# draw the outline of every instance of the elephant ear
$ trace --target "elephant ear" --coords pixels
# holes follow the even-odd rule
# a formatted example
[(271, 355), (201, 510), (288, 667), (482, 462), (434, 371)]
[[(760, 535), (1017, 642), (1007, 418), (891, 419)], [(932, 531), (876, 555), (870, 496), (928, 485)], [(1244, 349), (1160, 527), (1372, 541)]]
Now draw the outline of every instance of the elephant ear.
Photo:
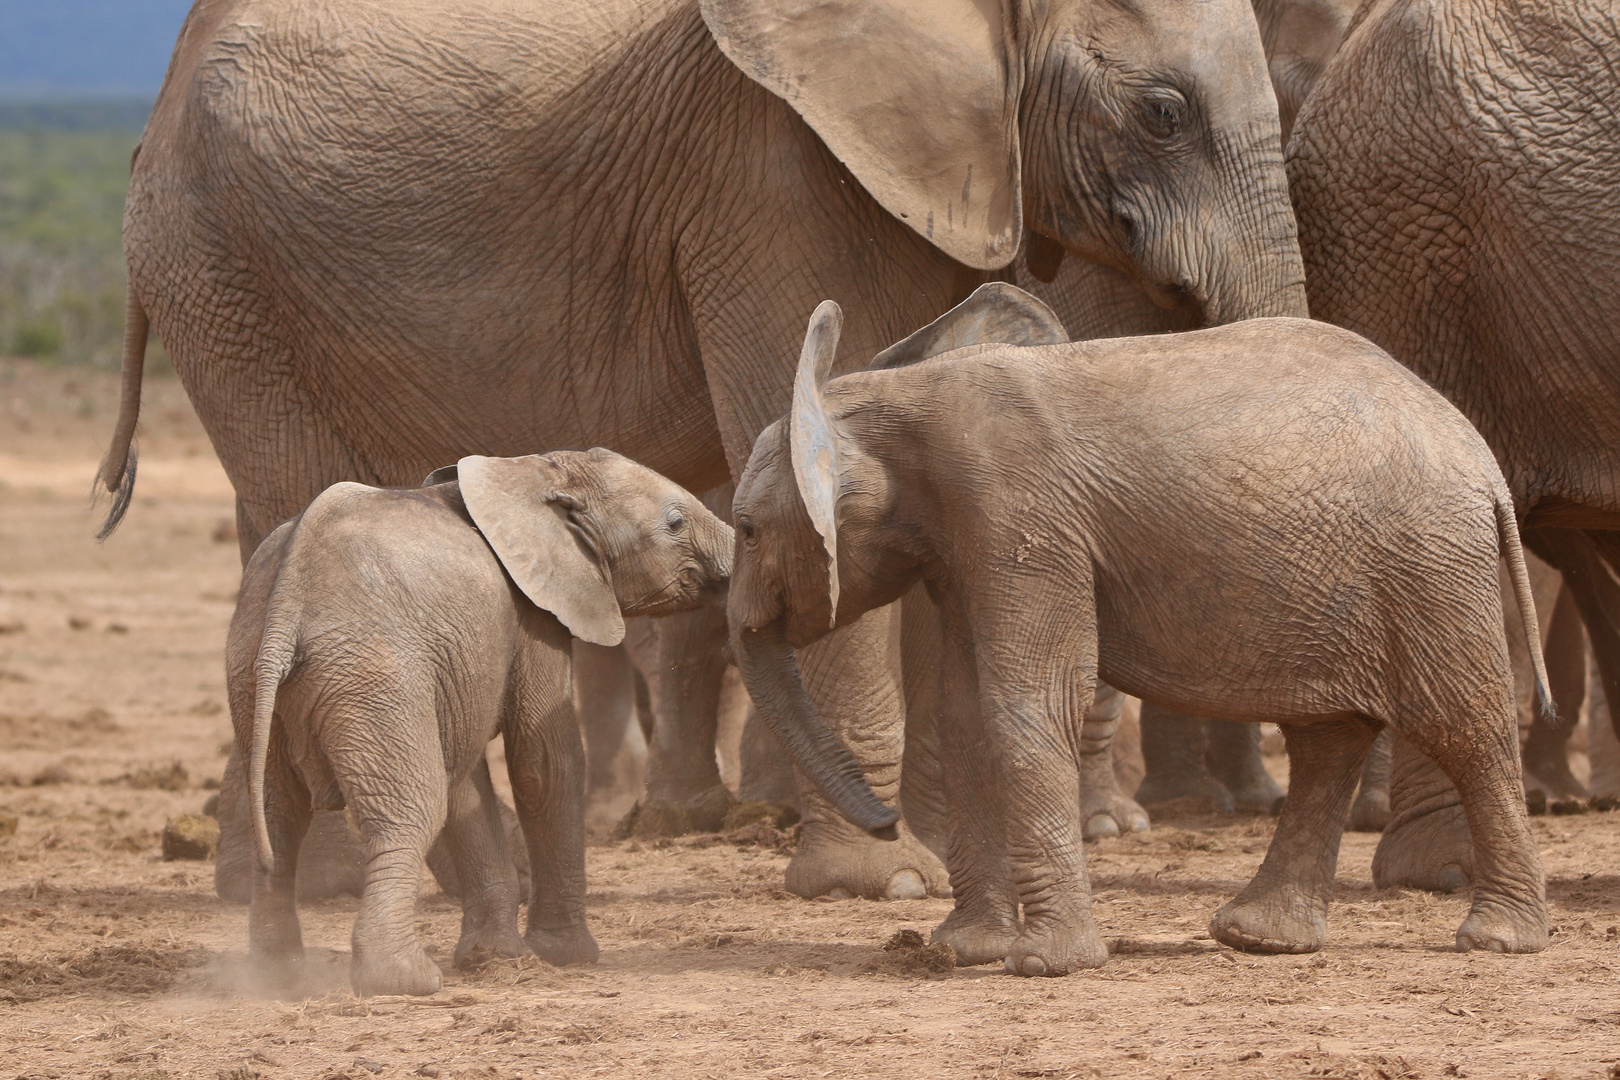
[(567, 473), (543, 455), (514, 458), (464, 456), (457, 465), (461, 493), (469, 514), (514, 582), (533, 603), (555, 615), (573, 635), (593, 644), (616, 646), (624, 636), (624, 623), (604, 555), (580, 517), (584, 503), (570, 491)]
[(1010, 60), (1011, 19), (1006, 0), (701, 0), (702, 15), (720, 48), (742, 71), (792, 106), (879, 203), (953, 258), (978, 269), (1000, 269), (1015, 257), (1022, 229), (1016, 75)]
[(1062, 322), (1044, 302), (1023, 290), (1005, 282), (992, 282), (981, 286), (967, 299), (931, 323), (876, 355), (870, 366), (875, 369), (902, 367), (942, 353), (976, 344), (999, 343), (1026, 346), (1064, 343), (1070, 340)]
[(829, 626), (835, 625), (839, 592), (837, 549), (836, 505), (843, 468), (841, 438), (827, 408), (823, 391), (834, 361), (842, 327), (842, 313), (838, 303), (824, 300), (813, 313), (805, 338), (795, 380), (790, 419), (790, 453), (799, 493), (814, 527), (823, 540), (828, 560), (829, 593), (831, 608)]

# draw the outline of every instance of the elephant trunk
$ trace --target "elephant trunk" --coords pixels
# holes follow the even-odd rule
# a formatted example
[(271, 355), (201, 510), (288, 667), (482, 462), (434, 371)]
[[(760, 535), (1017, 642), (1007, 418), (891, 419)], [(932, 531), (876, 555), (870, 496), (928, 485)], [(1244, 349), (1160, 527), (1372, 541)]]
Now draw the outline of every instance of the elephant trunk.
[(761, 628), (732, 627), (732, 651), (755, 707), (790, 756), (812, 782), (849, 821), (880, 839), (897, 839), (898, 812), (884, 804), (871, 789), (853, 754), (818, 714), (803, 685), (792, 648), (784, 636), (781, 619)]
[(1207, 326), (1255, 318), (1279, 316), (1309, 318), (1304, 272), (1296, 225), (1275, 128), (1268, 125), (1264, 131), (1252, 132), (1243, 139), (1224, 140), (1218, 156), (1227, 162), (1234, 180), (1216, 200), (1215, 212), (1209, 215), (1215, 227), (1198, 241), (1209, 272), (1194, 288), (1202, 302)]

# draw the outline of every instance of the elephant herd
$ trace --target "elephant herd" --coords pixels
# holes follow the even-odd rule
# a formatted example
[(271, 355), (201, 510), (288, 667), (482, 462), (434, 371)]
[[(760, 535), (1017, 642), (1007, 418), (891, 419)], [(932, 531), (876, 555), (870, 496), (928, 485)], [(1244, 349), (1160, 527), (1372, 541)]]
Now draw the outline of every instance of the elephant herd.
[[(1339, 835), (1350, 810), (1385, 825), (1374, 870), (1380, 884), (1476, 889), (1458, 945), (1524, 952), (1546, 944), (1544, 890), (1525, 815), (1513, 668), (1543, 690), (1524, 765), (1564, 794), (1568, 728), (1544, 695), (1620, 701), (1620, 189), (1620, 84), (1607, 56), (1620, 45), (1620, 19), (1603, 3), (1463, 0), (930, 0), (471, 0), (195, 0), (133, 163), (124, 230), (130, 283), (121, 416), (100, 478), (114, 497), (104, 536), (130, 504), (145, 342), (161, 337), (234, 487), (242, 558), (278, 571), (260, 545), (336, 483), (412, 489), (447, 463), (605, 446), (694, 493), (737, 528), (731, 597), (634, 630), (653, 723), (644, 812), (683, 828), (715, 828), (731, 801), (713, 765), (715, 714), (729, 655), (759, 710), (744, 741), (744, 792), (797, 803), (804, 824), (786, 883), (798, 895), (955, 896), (938, 936), (966, 963), (1002, 961), (1016, 974), (1059, 974), (1104, 958), (1090, 916), (1081, 838), (1148, 827), (1107, 761), (1123, 690), (1143, 698), (1144, 802), (1192, 793), (1265, 808), (1280, 794), (1258, 759), (1253, 719), (1283, 724), (1294, 781), (1261, 873), (1211, 924), (1221, 941), (1274, 952), (1320, 948)], [(248, 824), (265, 773), (240, 738), (221, 795), (220, 893), (290, 907), (292, 879), (251, 870), (272, 845)], [(356, 839), (317, 813), (305, 846), (348, 853), (308, 876), (397, 878), (379, 812)], [(483, 794), (440, 793), (433, 807), (466, 890), (484, 881), (489, 821)], [(622, 719), (634, 692), (621, 656), (574, 646), (580, 703)], [(531, 936), (550, 856), (530, 838)], [(360, 797), (330, 776), (317, 809)], [(532, 595), (486, 528), (505, 574)]]

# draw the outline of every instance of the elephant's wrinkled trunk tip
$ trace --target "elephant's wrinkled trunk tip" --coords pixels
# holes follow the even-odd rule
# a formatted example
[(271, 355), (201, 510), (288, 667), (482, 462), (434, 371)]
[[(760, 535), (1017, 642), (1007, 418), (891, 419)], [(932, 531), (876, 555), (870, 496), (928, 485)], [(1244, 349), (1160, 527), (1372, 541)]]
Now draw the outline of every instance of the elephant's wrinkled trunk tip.
[(731, 636), (732, 651), (754, 704), (791, 758), (846, 819), (878, 839), (897, 840), (899, 813), (876, 797), (848, 746), (824, 723), (805, 691), (792, 648), (786, 640), (780, 619), (764, 627), (746, 628), (734, 623)]

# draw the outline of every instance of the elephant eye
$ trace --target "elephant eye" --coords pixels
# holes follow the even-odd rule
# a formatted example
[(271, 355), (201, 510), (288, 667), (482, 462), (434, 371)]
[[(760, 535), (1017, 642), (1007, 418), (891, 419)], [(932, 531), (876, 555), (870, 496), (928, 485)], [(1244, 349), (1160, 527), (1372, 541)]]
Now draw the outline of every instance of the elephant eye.
[(1186, 106), (1184, 100), (1165, 92), (1157, 92), (1142, 99), (1142, 108), (1145, 124), (1152, 133), (1163, 138), (1172, 137), (1181, 131), (1185, 124)]
[(667, 520), (667, 527), (670, 532), (674, 533), (678, 533), (685, 527), (686, 521), (682, 514), (678, 511), (672, 511)]
[(735, 527), (736, 536), (746, 544), (752, 544), (755, 539), (755, 529), (753, 524), (749, 519), (738, 518)]

